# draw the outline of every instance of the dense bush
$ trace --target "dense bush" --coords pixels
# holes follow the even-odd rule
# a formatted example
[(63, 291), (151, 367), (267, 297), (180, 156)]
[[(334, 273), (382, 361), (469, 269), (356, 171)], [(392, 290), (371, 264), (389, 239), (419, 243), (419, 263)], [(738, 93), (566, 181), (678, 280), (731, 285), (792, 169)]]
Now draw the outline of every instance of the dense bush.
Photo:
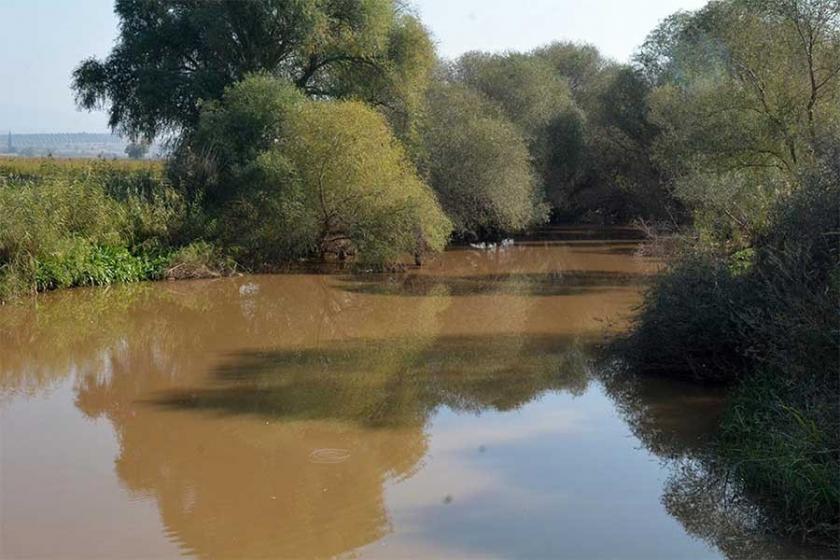
[(768, 226), (753, 238), (750, 250), (726, 257), (709, 250), (682, 257), (661, 276), (647, 294), (631, 335), (622, 343), (629, 366), (633, 371), (692, 377), (702, 381), (739, 381), (723, 424), (719, 450), (746, 489), (757, 496), (778, 529), (836, 545), (840, 519), (840, 381), (838, 366), (840, 337), (837, 308), (840, 294), (840, 177), (834, 161), (801, 177), (793, 194), (780, 198), (768, 212)]
[(661, 374), (703, 381), (730, 381), (743, 373), (746, 361), (742, 353), (738, 322), (732, 311), (746, 305), (747, 292), (742, 279), (732, 275), (726, 263), (721, 259), (702, 254), (682, 257), (657, 278), (647, 292), (632, 332), (624, 343), (625, 355), (630, 366), (639, 372)]
[[(144, 172), (140, 180), (117, 165), (110, 171), (105, 163), (99, 162), (92, 165), (48, 165), (39, 167), (33, 179), (23, 179), (20, 174), (10, 173), (0, 178), (0, 275), (0, 302), (21, 293), (76, 286), (105, 284), (159, 278), (166, 261), (166, 250), (182, 226), (186, 209), (180, 197), (159, 179), (153, 190), (147, 182), (151, 179)], [(22, 167), (9, 166), (13, 171)]]
[(421, 167), (438, 196), (443, 207), (452, 220), (458, 234), (483, 237), (501, 233), (518, 231), (545, 220), (545, 210), (541, 203), (541, 190), (533, 169), (527, 145), (521, 133), (489, 100), (478, 93), (458, 85), (439, 85), (429, 92), (427, 114), (421, 129), (423, 160)]
[(343, 259), (355, 253), (359, 262), (379, 266), (392, 263), (406, 253), (442, 250), (452, 228), (431, 190), (417, 176), (400, 143), (394, 138), (384, 117), (360, 102), (310, 101), (282, 81), (262, 75), (252, 76), (228, 90), (222, 102), (207, 107), (190, 149), (207, 155), (206, 169), (213, 169), (208, 185), (208, 203), (219, 219), (218, 236), (237, 258), (255, 267), (271, 266), (306, 257), (334, 255)]

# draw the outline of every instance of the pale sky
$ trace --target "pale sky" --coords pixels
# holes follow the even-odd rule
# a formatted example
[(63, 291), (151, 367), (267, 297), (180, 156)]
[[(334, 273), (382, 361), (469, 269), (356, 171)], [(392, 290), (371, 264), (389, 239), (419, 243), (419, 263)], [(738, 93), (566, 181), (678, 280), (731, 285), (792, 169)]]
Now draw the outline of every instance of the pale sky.
[[(117, 21), (113, 14), (113, 0), (0, 0), (0, 132), (105, 132), (107, 119), (103, 112), (85, 113), (76, 109), (69, 85), (73, 69), (85, 56), (106, 56), (117, 35)], [(442, 55), (451, 58), (470, 50), (526, 50), (556, 40), (568, 40), (595, 44), (606, 56), (625, 62), (652, 28), (665, 17), (680, 9), (697, 9), (707, 0), (412, 0), (423, 20), (432, 32)]]

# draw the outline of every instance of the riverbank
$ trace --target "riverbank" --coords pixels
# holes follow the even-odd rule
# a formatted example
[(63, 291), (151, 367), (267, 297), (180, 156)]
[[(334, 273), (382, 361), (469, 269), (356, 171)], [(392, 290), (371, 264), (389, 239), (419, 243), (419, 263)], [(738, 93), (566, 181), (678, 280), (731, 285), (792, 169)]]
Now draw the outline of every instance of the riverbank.
[[(333, 262), (324, 262), (314, 255), (312, 259), (254, 261), (247, 248), (222, 242), (224, 228), (197, 203), (190, 203), (168, 182), (164, 162), (16, 158), (0, 161), (0, 210), (5, 218), (0, 225), (0, 303), (43, 292), (66, 288), (146, 281), (212, 278), (243, 272), (346, 271), (353, 261), (339, 262), (336, 255), (325, 255)], [(585, 226), (548, 226), (517, 237), (521, 243), (542, 243), (562, 238), (569, 242), (597, 242), (607, 237), (629, 242), (641, 240), (640, 231), (630, 227), (604, 229)], [(399, 272), (414, 266), (417, 256), (406, 254), (402, 259), (382, 265), (360, 264), (360, 270)], [(469, 248), (469, 243), (462, 241), (453, 246)]]
[(0, 303), (30, 294), (64, 288), (154, 280), (217, 276), (235, 271), (236, 265), (220, 249), (200, 236), (202, 217), (168, 184), (162, 162), (32, 159), (0, 160), (0, 211), (4, 217), (0, 225)]
[(686, 246), (648, 290), (630, 335), (616, 345), (631, 374), (675, 377), (698, 383), (730, 385), (733, 394), (720, 426), (717, 457), (727, 471), (760, 505), (773, 531), (833, 547), (840, 548), (840, 373), (838, 366), (840, 335), (837, 320), (837, 303), (840, 299), (840, 245), (836, 236), (840, 228), (840, 172), (827, 168), (803, 179), (795, 192), (781, 200), (772, 211), (769, 226), (751, 242), (750, 248), (736, 253), (717, 251), (698, 242)]

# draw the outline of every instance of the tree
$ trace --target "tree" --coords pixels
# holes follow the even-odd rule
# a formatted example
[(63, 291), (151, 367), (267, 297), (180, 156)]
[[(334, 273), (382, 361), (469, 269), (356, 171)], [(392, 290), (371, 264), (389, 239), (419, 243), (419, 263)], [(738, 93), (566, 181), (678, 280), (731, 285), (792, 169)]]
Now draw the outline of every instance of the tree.
[(520, 130), (504, 116), (503, 111), (482, 95), (462, 85), (440, 84), (430, 90), (421, 134), (424, 158), (421, 166), (459, 234), (471, 234), (481, 236), (518, 231), (545, 220), (545, 213), (538, 181), (532, 168), (527, 144)]
[(383, 108), (395, 119), (406, 116), (433, 63), (433, 48), (423, 26), (395, 0), (338, 1), (324, 0), (161, 0), (155, 1), (117, 0), (115, 10), (120, 22), (120, 35), (116, 45), (106, 60), (87, 59), (75, 70), (73, 84), (79, 105), (87, 110), (108, 106), (110, 127), (129, 135), (150, 139), (162, 133), (179, 133), (196, 127), (202, 102), (220, 99), (226, 87), (250, 73), (265, 71), (291, 82), (308, 95), (323, 98), (359, 96)]
[(551, 198), (562, 189), (555, 181), (569, 174), (570, 161), (578, 156), (574, 151), (564, 153), (567, 148), (577, 149), (568, 142), (558, 147), (557, 129), (569, 131), (579, 130), (583, 116), (575, 104), (567, 80), (556, 71), (546, 60), (529, 54), (511, 53), (502, 55), (474, 52), (464, 55), (456, 61), (450, 70), (450, 81), (463, 84), (480, 93), (498, 105), (508, 119), (518, 126), (526, 141), (538, 178)]
[(254, 75), (229, 88), (221, 101), (205, 106), (195, 138), (196, 147), (208, 153), (226, 191), (212, 196), (222, 197), (225, 203), (214, 205), (221, 217), (222, 235), (229, 246), (237, 246), (245, 261), (265, 264), (314, 255), (348, 257), (355, 253), (361, 262), (377, 265), (392, 263), (405, 253), (442, 250), (452, 227), (430, 188), (419, 179), (401, 144), (395, 139), (384, 117), (359, 101), (308, 101), (294, 86), (264, 75)]
[(501, 106), (507, 116), (521, 128), (530, 144), (537, 146), (543, 138), (546, 128), (557, 115), (574, 107), (568, 82), (546, 62), (536, 57), (515, 53), (501, 55), (472, 52), (464, 55), (456, 61), (452, 70), (454, 79), (478, 91)]
[(577, 105), (587, 111), (593, 110), (598, 102), (595, 95), (604, 76), (604, 72), (610, 65), (601, 55), (597, 48), (591, 45), (566, 42), (554, 42), (548, 45), (535, 49), (530, 55), (544, 61), (551, 66), (558, 75), (566, 80)]
[(815, 144), (823, 131), (835, 129), (838, 118), (837, 102), (840, 96), (840, 2), (823, 0), (729, 0), (710, 4), (697, 12), (672, 17), (650, 36), (638, 58), (646, 73), (659, 87), (653, 96), (654, 117), (665, 133), (660, 146), (662, 160), (678, 168), (688, 154), (699, 157), (703, 164), (723, 169), (774, 168), (786, 174), (795, 174), (800, 167), (813, 165)]
[(663, 23), (647, 40), (636, 60), (654, 88), (650, 96), (651, 118), (661, 132), (653, 147), (654, 156), (675, 180), (677, 196), (689, 206), (706, 226), (707, 232), (722, 241), (746, 242), (766, 225), (768, 210), (777, 197), (796, 187), (796, 178), (802, 171), (816, 166), (820, 139), (834, 134), (840, 124), (840, 2), (823, 0), (729, 0), (712, 3), (697, 12), (677, 14)]
[(260, 182), (253, 176), (258, 157), (275, 146), (286, 136), (290, 111), (306, 99), (305, 95), (291, 83), (280, 80), (265, 73), (250, 75), (234, 86), (228, 87), (222, 100), (205, 103), (195, 131), (189, 142), (182, 145), (170, 165), (171, 173), (177, 176), (177, 182), (192, 199), (200, 198), (206, 208), (217, 209), (233, 199), (248, 194), (251, 185)]
[(125, 151), (126, 155), (131, 159), (135, 160), (139, 160), (144, 158), (148, 152), (149, 148), (149, 144), (146, 142), (131, 142), (126, 146)]
[(304, 204), (316, 223), (318, 248), (322, 254), (340, 249), (346, 242), (359, 253), (363, 262), (384, 263), (395, 261), (401, 254), (424, 250), (441, 251), (448, 239), (452, 226), (440, 207), (431, 189), (418, 178), (402, 147), (392, 136), (387, 124), (379, 114), (359, 102), (323, 102), (312, 101), (304, 104), (292, 117), (288, 137), (279, 150), (292, 162), (305, 193)]

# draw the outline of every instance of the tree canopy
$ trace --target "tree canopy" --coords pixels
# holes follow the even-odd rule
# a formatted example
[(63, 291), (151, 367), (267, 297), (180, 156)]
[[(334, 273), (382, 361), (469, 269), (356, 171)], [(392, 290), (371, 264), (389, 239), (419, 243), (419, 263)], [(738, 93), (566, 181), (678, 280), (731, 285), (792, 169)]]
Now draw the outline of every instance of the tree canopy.
[(404, 253), (441, 250), (448, 239), (452, 224), (440, 208), (432, 190), (418, 178), (416, 171), (382, 115), (359, 101), (308, 100), (292, 85), (264, 74), (250, 76), (227, 90), (221, 101), (205, 106), (194, 140), (195, 147), (207, 153), (218, 179), (212, 183), (224, 191), (212, 195), (225, 203), (216, 205), (221, 214), (222, 234), (228, 245), (237, 245), (246, 260), (260, 262), (282, 262), (292, 258), (319, 255), (349, 256), (356, 253), (360, 261), (378, 265), (394, 262)]
[(539, 182), (532, 167), (527, 144), (520, 130), (489, 100), (481, 94), (464, 86), (455, 84), (439, 84), (430, 90), (425, 120), (422, 129), (423, 161), (421, 167), (460, 234), (482, 235), (518, 231), (545, 219)]
[(115, 10), (121, 25), (116, 46), (105, 60), (87, 59), (74, 71), (73, 86), (80, 106), (87, 109), (108, 107), (110, 127), (132, 136), (153, 137), (160, 134), (193, 128), (199, 119), (201, 101), (220, 99), (226, 87), (255, 72), (264, 71), (289, 81), (310, 96), (322, 98), (359, 97), (390, 112), (396, 120), (405, 121), (407, 108), (416, 100), (434, 61), (433, 47), (422, 24), (396, 0), (366, 0), (359, 2), (332, 0), (251, 0), (246, 2), (226, 0), (117, 0)]
[(794, 187), (799, 175), (816, 164), (823, 139), (836, 135), (840, 119), (840, 2), (825, 0), (727, 0), (711, 3), (696, 12), (675, 14), (649, 35), (636, 60), (653, 89), (649, 97), (651, 119), (660, 130), (651, 152), (674, 182), (676, 196), (690, 206), (709, 231), (718, 230), (723, 238), (749, 238), (764, 226), (773, 200)]

